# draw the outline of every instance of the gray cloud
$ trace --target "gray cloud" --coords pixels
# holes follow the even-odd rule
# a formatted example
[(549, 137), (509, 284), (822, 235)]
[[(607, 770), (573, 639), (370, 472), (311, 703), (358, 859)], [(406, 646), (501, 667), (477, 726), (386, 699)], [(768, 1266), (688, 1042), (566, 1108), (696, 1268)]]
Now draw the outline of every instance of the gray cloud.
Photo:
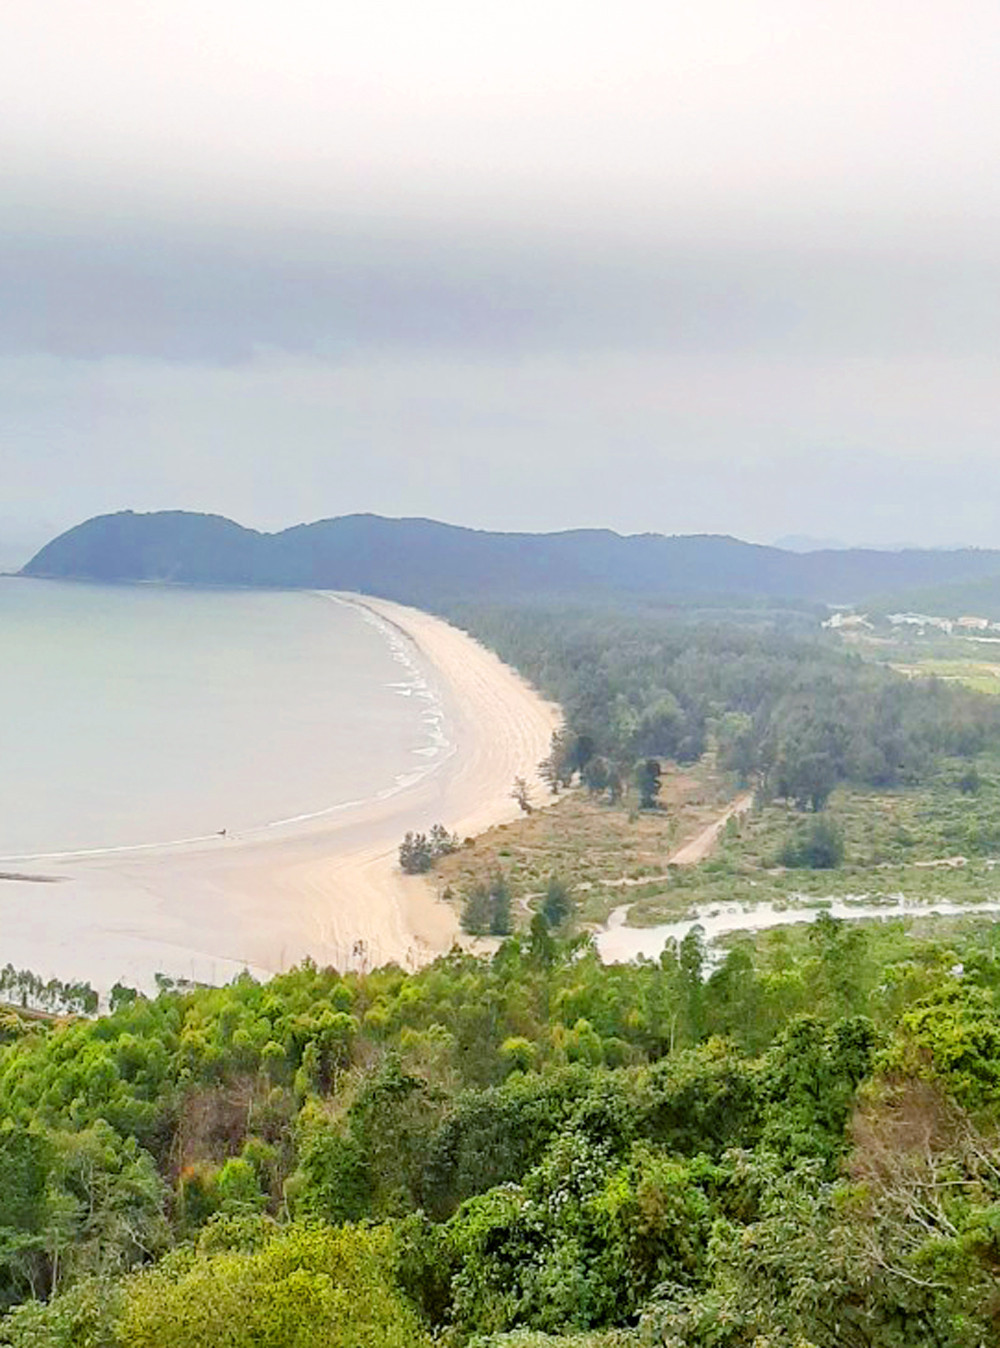
[(7, 502), (60, 502), (61, 524), (101, 509), (173, 506), (219, 510), (263, 527), (356, 510), (431, 515), (494, 528), (555, 528), (577, 523), (670, 531), (708, 529), (767, 539), (793, 519), (801, 532), (820, 533), (824, 523), (849, 540), (914, 538), (936, 543), (995, 541), (997, 368), (992, 360), (800, 360), (792, 373), (786, 358), (628, 353), (462, 359), (452, 354), (361, 354), (344, 361), (268, 355), (227, 367), (133, 360), (70, 362), (48, 358), (0, 361), (0, 402), (9, 408), (5, 485)]
[(261, 348), (338, 357), (359, 349), (509, 352), (649, 350), (847, 355), (997, 352), (1000, 347), (1000, 252), (984, 248), (910, 256), (882, 245), (756, 247), (645, 239), (626, 248), (618, 241), (542, 231), (530, 240), (423, 226), (396, 238), (332, 229), (324, 235), (270, 229), (138, 234), (108, 221), (104, 235), (7, 235), (0, 253), (0, 350), (9, 354), (43, 353), (73, 358), (136, 356), (200, 363), (246, 359)]
[(585, 523), (649, 529), (1000, 543), (992, 512), (1000, 405), (1000, 90), (994, 76), (1000, 12), (984, 0), (872, 0), (862, 9), (823, 0), (708, 0), (701, 6), (592, 0), (373, 2), (353, 9), (298, 0), (280, 14), (270, 4), (152, 0), (140, 7), (39, 0), (9, 17), (0, 62), (0, 430), (7, 534), (122, 506), (212, 508), (267, 527), (353, 509), (429, 514), (491, 527), (553, 528)]

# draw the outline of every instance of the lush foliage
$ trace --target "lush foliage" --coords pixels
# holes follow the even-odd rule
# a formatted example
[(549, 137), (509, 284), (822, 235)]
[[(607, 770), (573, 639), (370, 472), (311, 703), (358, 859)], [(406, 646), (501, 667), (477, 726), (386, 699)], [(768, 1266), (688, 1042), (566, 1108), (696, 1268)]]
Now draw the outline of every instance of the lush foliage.
[(11, 1309), (2, 1334), (18, 1348), (144, 1348), (195, 1345), (421, 1344), (435, 1335), (452, 1344), (705, 1345), (975, 1345), (994, 1340), (1000, 1257), (1000, 928), (970, 922), (947, 941), (917, 940), (901, 921), (863, 928), (821, 917), (813, 927), (741, 941), (710, 971), (698, 930), (658, 961), (603, 967), (584, 937), (560, 942), (539, 915), (528, 935), (508, 939), (490, 960), (456, 953), (413, 975), (391, 968), (345, 977), (307, 964), (263, 986), (246, 977), (225, 988), (128, 999), (110, 1016), (57, 1027), (26, 1021), (0, 1052), (0, 1165), (0, 1294)]
[(848, 780), (882, 787), (921, 780), (942, 755), (970, 756), (1000, 742), (1000, 706), (957, 685), (931, 680), (906, 680), (815, 638), (784, 634), (772, 622), (753, 627), (682, 624), (649, 611), (596, 613), (591, 609), (548, 611), (467, 607), (454, 610), (457, 618), (561, 703), (567, 726), (557, 738), (544, 772), (555, 788), (577, 776), (594, 791), (616, 800), (634, 781), (642, 805), (655, 802), (655, 782), (650, 780), (650, 759), (694, 761), (712, 741), (728, 767), (766, 794), (792, 799), (802, 808), (821, 809), (838, 783)]

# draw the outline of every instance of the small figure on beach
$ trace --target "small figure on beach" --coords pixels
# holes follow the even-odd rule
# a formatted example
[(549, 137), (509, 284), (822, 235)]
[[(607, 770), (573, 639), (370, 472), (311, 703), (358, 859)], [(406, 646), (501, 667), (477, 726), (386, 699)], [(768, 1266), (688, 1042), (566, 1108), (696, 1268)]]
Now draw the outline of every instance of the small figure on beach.
[(218, 836), (224, 838), (228, 836), (228, 831), (226, 827), (224, 827), (218, 831)]

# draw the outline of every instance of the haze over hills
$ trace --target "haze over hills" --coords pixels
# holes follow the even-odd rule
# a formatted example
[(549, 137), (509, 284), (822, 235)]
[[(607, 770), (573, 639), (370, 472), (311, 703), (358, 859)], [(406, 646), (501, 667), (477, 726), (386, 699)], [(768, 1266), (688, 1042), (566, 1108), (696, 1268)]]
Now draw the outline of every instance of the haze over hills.
[(839, 550), (849, 549), (849, 545), (838, 539), (830, 538), (818, 538), (810, 535), (790, 534), (773, 540), (771, 546), (780, 550), (801, 553), (806, 553), (818, 551)]
[(853, 603), (874, 596), (974, 582), (985, 597), (1000, 582), (1000, 551), (969, 549), (884, 551), (853, 549), (798, 553), (721, 536), (620, 535), (608, 530), (585, 529), (545, 534), (485, 532), (423, 519), (392, 519), (366, 514), (327, 519), (267, 535), (220, 516), (174, 511), (139, 514), (129, 511), (92, 518), (50, 541), (21, 572), (33, 577), (356, 590), (425, 606), (468, 599), (510, 600), (627, 598), (655, 602), (719, 596), (780, 599), (808, 603)]

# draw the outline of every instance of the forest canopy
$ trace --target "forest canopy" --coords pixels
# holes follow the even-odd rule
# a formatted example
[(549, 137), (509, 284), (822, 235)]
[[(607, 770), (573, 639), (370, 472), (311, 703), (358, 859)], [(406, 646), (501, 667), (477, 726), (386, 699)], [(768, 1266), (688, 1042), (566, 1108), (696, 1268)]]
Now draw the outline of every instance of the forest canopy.
[(558, 940), (540, 922), (487, 958), (456, 953), (413, 975), (391, 968), (345, 976), (307, 964), (262, 986), (246, 976), (222, 990), (166, 991), (93, 1020), (8, 1027), (0, 1061), (0, 1164), (0, 1295), (9, 1310), (0, 1339), (21, 1348), (233, 1345), (495, 1344), (517, 1330), (588, 1344), (801, 1345), (978, 1345), (995, 1335), (1000, 1087), (999, 926), (970, 923), (943, 939), (915, 938), (900, 921), (866, 929), (823, 916), (813, 925), (740, 942), (711, 970), (698, 928), (659, 960), (604, 967), (586, 938)]
[(450, 614), (562, 705), (566, 719), (548, 771), (556, 784), (578, 777), (598, 790), (631, 778), (639, 761), (653, 757), (693, 762), (714, 743), (722, 765), (767, 795), (790, 798), (803, 808), (821, 809), (836, 785), (848, 781), (882, 787), (919, 782), (944, 755), (970, 758), (1000, 743), (1000, 701), (933, 678), (908, 680), (816, 636), (783, 631), (781, 624), (762, 615), (742, 624), (689, 623), (649, 610), (544, 610), (460, 606)]

